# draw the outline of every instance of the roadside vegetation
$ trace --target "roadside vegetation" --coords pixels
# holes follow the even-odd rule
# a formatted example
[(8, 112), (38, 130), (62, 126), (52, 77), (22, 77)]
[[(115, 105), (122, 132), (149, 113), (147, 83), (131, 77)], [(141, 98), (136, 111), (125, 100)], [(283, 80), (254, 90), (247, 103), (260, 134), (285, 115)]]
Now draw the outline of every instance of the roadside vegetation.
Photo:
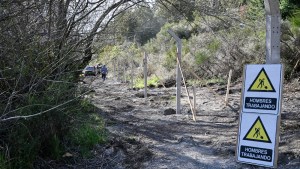
[[(171, 28), (182, 40), (182, 68), (187, 81), (213, 81), (213, 79), (221, 79), (225, 80), (228, 75), (229, 70), (233, 69), (233, 80), (237, 80), (241, 77), (241, 73), (245, 64), (261, 64), (265, 63), (265, 18), (263, 0), (239, 1), (224, 3), (221, 0), (214, 4), (202, 1), (188, 2), (175, 1), (159, 3), (152, 10), (136, 7), (135, 12), (127, 11), (110, 24), (116, 29), (126, 29), (129, 31), (113, 35), (121, 38), (108, 45), (105, 45), (104, 49), (112, 48), (114, 50), (100, 50), (93, 63), (100, 62), (107, 62), (111, 68), (118, 64), (119, 72), (124, 73), (130, 78), (131, 74), (130, 69), (134, 68), (134, 77), (140, 79), (143, 74), (143, 55), (145, 51), (148, 55), (148, 77), (157, 76), (160, 80), (164, 84), (175, 77), (176, 57), (176, 43), (166, 31)], [(298, 18), (300, 4), (296, 1), (286, 0), (282, 0), (280, 6), (282, 13), (282, 25), (281, 52), (282, 62), (285, 66), (285, 77), (288, 81), (298, 77), (300, 69), (299, 56), (300, 47), (298, 43), (300, 30)], [(119, 20), (135, 23), (129, 25)], [(156, 36), (152, 36), (154, 31)], [(143, 84), (139, 80), (135, 80)]]
[[(97, 144), (105, 144), (108, 140), (108, 134), (105, 130), (105, 124), (100, 115), (98, 109), (91, 105), (86, 96), (91, 93), (91, 89), (80, 83), (80, 74), (85, 65), (107, 64), (111, 75), (115, 69), (115, 75), (128, 81), (134, 76), (135, 88), (143, 88), (143, 64), (144, 54), (148, 54), (148, 81), (147, 86), (154, 87), (167, 84), (175, 78), (176, 56), (176, 43), (166, 31), (171, 28), (182, 40), (182, 69), (188, 85), (201, 85), (211, 83), (224, 83), (230, 69), (234, 70), (232, 80), (239, 80), (245, 64), (255, 63), (260, 64), (265, 62), (265, 21), (263, 0), (199, 0), (191, 1), (169, 0), (145, 1), (133, 0), (118, 0), (113, 3), (108, 0), (102, 0), (95, 2), (86, 1), (54, 0), (45, 1), (41, 0), (18, 1), (2, 0), (0, 5), (0, 168), (6, 169), (15, 168), (33, 168), (39, 166), (44, 161), (59, 160), (77, 153), (84, 158), (88, 158), (92, 155), (90, 150)], [(280, 6), (282, 14), (281, 59), (285, 66), (285, 77), (287, 81), (300, 79), (300, 4), (298, 0), (280, 0)]]

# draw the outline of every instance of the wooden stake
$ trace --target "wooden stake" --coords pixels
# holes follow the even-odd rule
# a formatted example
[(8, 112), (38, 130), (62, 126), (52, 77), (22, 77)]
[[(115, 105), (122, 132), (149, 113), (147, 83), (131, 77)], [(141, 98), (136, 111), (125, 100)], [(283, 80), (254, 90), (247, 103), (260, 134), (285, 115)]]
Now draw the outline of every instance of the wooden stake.
[(225, 99), (225, 106), (228, 106), (228, 102), (229, 100), (228, 99), (230, 88), (231, 79), (232, 75), (232, 70), (230, 70), (229, 73), (228, 81), (227, 85), (227, 89)]
[(133, 59), (131, 62), (131, 88), (133, 91)]
[(124, 65), (123, 72), (124, 83), (126, 83), (126, 70)]
[(190, 99), (190, 97), (185, 81), (185, 77), (184, 79), (183, 73), (181, 68), (181, 64), (179, 63), (179, 59), (177, 58), (178, 65), (181, 73), (185, 89), (188, 96), (188, 99), (190, 107), (192, 112), (193, 118), (193, 119), (196, 123), (196, 115), (194, 111), (194, 109), (192, 103)]
[(193, 106), (195, 113), (196, 111), (196, 88), (194, 84), (193, 86), (193, 102), (194, 100), (193, 104), (194, 102)]
[(147, 74), (148, 76), (147, 69), (147, 54), (148, 53), (144, 52), (144, 58), (143, 62), (144, 66), (144, 97), (146, 100), (147, 96)]

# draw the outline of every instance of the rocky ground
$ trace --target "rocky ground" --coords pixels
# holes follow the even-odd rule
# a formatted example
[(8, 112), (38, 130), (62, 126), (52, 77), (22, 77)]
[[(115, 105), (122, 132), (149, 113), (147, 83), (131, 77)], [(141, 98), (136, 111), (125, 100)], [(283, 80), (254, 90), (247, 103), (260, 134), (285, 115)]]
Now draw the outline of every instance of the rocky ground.
[[(209, 87), (196, 87), (196, 123), (192, 118), (187, 96), (184, 89), (182, 91), (182, 106), (180, 114), (175, 114), (175, 87), (163, 88), (149, 89), (148, 94), (148, 99), (143, 99), (143, 90), (130, 90), (128, 84), (120, 83), (110, 79), (104, 82), (99, 79), (95, 79), (91, 84), (95, 91), (91, 96), (92, 102), (99, 108), (99, 112), (105, 119), (109, 132), (111, 133), (110, 142), (105, 148), (98, 148), (95, 157), (77, 168), (113, 168), (174, 169), (192, 169), (207, 168), (211, 169), (228, 168), (246, 168), (250, 169), (255, 168), (264, 168), (245, 164), (237, 163), (235, 155), (239, 117), (239, 110), (241, 91), (241, 82), (233, 83), (230, 93), (229, 102), (229, 106), (225, 106), (224, 102), (226, 86), (214, 84)], [(283, 107), (280, 134), (278, 168), (282, 169), (291, 168), (300, 168), (300, 112), (300, 87), (299, 82), (285, 84), (283, 96)], [(94, 164), (98, 161), (98, 165)]]

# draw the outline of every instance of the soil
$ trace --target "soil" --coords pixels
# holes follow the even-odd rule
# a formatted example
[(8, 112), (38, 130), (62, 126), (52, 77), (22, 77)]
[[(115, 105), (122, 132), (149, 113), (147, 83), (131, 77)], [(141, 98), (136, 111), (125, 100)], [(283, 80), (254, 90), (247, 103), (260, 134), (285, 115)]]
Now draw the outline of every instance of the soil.
[[(91, 82), (91, 86), (94, 88), (95, 92), (90, 95), (93, 104), (99, 108), (99, 112), (104, 118), (106, 122), (107, 128), (111, 134), (110, 138), (111, 142), (104, 148), (98, 148), (99, 156), (95, 155), (94, 160), (102, 161), (101, 165), (96, 165), (91, 161), (90, 165), (87, 163), (81, 168), (109, 168), (178, 169), (192, 169), (207, 168), (211, 169), (228, 168), (252, 169), (253, 168), (265, 168), (252, 165), (238, 163), (235, 156), (239, 118), (239, 111), (242, 81), (232, 84), (229, 99), (229, 106), (225, 106), (224, 100), (226, 89), (226, 85), (212, 84), (209, 86), (196, 88), (196, 123), (193, 120), (188, 101), (188, 97), (183, 87), (181, 101), (182, 103), (181, 112), (176, 115), (175, 106), (176, 87), (162, 88), (153, 88), (148, 90), (148, 97), (146, 100), (143, 95), (143, 90), (133, 90), (129, 89), (130, 85), (109, 79), (104, 82), (99, 78)], [(300, 112), (300, 89), (299, 82), (284, 84), (282, 115), (281, 113), (281, 118), (278, 166), (279, 169), (293, 168), (300, 168)]]

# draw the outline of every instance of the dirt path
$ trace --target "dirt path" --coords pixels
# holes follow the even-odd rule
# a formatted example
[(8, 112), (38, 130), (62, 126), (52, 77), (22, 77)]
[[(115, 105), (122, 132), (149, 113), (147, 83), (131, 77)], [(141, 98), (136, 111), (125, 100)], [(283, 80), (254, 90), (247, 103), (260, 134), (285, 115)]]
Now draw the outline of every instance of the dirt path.
[[(92, 98), (93, 103), (101, 110), (101, 114), (105, 117), (107, 125), (107, 129), (116, 137), (120, 139), (118, 146), (127, 148), (122, 157), (126, 163), (114, 168), (177, 169), (222, 168), (259, 168), (251, 165), (237, 163), (235, 160), (236, 139), (238, 127), (238, 112), (240, 101), (240, 94), (241, 84), (239, 83), (234, 86), (230, 97), (230, 107), (224, 107), (224, 101), (225, 86), (212, 86), (213, 89), (221, 95), (216, 95), (205, 87), (197, 88), (196, 96), (197, 100), (197, 122), (193, 122), (186, 95), (183, 92), (182, 103), (182, 110), (181, 114), (175, 114), (165, 115), (165, 110), (169, 108), (175, 108), (175, 88), (150, 89), (148, 93), (149, 97), (146, 101), (143, 97), (143, 91), (129, 90), (126, 84), (120, 84), (110, 79), (103, 83), (100, 79), (94, 81), (92, 84), (96, 92)], [(300, 168), (300, 139), (299, 122), (300, 116), (299, 112), (300, 108), (300, 89), (294, 88), (291, 91), (287, 91), (284, 96), (281, 131), (281, 139), (279, 149), (279, 157), (278, 168)]]

